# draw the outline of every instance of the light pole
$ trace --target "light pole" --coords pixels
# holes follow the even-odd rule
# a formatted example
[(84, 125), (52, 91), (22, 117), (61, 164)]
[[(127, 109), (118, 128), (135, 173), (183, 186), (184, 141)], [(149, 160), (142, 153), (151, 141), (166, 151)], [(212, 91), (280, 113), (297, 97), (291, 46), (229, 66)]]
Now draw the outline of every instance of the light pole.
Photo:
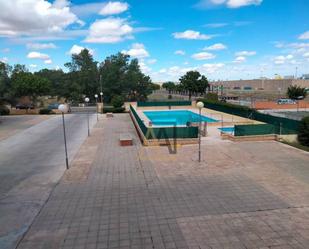
[(62, 104), (58, 106), (58, 110), (60, 110), (62, 114), (63, 131), (64, 137), (65, 153), (66, 169), (69, 169), (68, 158), (67, 148), (66, 135), (65, 122), (64, 117), (64, 113), (67, 113), (68, 109), (68, 106), (64, 104)]
[(98, 94), (95, 94), (94, 96), (96, 100), (96, 111), (97, 117), (97, 121), (99, 121), (98, 114)]
[(101, 90), (100, 95), (101, 99), (101, 103), (103, 103), (103, 92)]
[(305, 97), (303, 96), (298, 96), (297, 99), (297, 112), (299, 112), (299, 101), (303, 99)]
[(195, 105), (198, 107), (199, 111), (199, 127), (198, 132), (199, 146), (198, 157), (198, 161), (201, 162), (201, 124), (202, 120), (201, 111), (204, 106), (204, 103), (203, 102), (199, 102)]
[[(87, 116), (87, 120), (88, 132), (88, 136), (90, 136), (89, 120), (89, 113), (86, 107)], [(86, 105), (87, 107), (89, 100), (89, 98), (87, 97), (85, 99)]]

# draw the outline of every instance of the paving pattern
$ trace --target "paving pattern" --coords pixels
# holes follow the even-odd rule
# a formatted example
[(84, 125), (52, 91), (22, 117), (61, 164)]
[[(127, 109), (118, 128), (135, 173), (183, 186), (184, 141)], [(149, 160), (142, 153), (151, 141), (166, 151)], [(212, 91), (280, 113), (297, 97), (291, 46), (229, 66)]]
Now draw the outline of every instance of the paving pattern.
[[(223, 248), (309, 248), (309, 180), (308, 154), (274, 142), (258, 143), (235, 143), (227, 141), (204, 139), (203, 144), (203, 161), (200, 165), (196, 160), (196, 146), (185, 146), (177, 148), (177, 154), (169, 154), (167, 147), (142, 147), (128, 115), (115, 115), (115, 117), (99, 122), (93, 130), (92, 135), (83, 145), (71, 168), (56, 187), (46, 204), (17, 248), (89, 248), (169, 249), (176, 248), (182, 249)], [(134, 147), (119, 147), (119, 135), (124, 132), (130, 132), (134, 137)]]

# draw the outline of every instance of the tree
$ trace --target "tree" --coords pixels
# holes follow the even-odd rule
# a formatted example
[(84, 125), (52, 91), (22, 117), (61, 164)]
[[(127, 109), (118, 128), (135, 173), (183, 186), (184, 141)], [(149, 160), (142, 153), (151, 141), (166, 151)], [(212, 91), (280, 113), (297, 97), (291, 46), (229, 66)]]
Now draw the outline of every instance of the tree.
[(34, 73), (36, 75), (42, 78), (48, 79), (49, 80), (51, 85), (49, 95), (53, 96), (64, 97), (65, 89), (64, 90), (65, 85), (64, 80), (65, 82), (65, 73), (61, 70), (57, 70), (43, 69), (39, 71)]
[(309, 146), (309, 116), (305, 116), (301, 121), (299, 125), (298, 138), (299, 142), (303, 145), (305, 146)]
[(150, 78), (142, 73), (137, 59), (132, 59), (130, 62), (130, 56), (120, 53), (107, 57), (104, 62), (101, 63), (99, 71), (102, 76), (102, 82), (105, 101), (109, 102), (113, 96), (117, 95), (121, 95), (125, 97), (130, 100), (146, 100), (148, 95), (152, 92), (152, 84)]
[(69, 74), (65, 78), (66, 84), (65, 82), (65, 87), (70, 87), (70, 85), (74, 86), (74, 91), (69, 95), (67, 90), (65, 95), (69, 98), (73, 100), (80, 101), (86, 94), (90, 99), (94, 99), (94, 95), (99, 92), (99, 81), (98, 83), (99, 76), (98, 72), (97, 63), (93, 58), (88, 49), (84, 49), (78, 54), (73, 54), (71, 62), (64, 64), (69, 70)]
[(18, 97), (29, 96), (31, 100), (35, 103), (38, 96), (41, 96), (48, 93), (50, 89), (50, 82), (46, 79), (28, 72), (20, 72), (16, 74), (12, 80), (12, 93), (16, 96)]
[(9, 65), (0, 61), (0, 98), (5, 98), (8, 93), (10, 89), (10, 85), (11, 81), (9, 76), (12, 69)]
[(201, 93), (201, 94), (205, 93), (207, 87), (209, 86), (207, 78), (199, 73), (198, 71), (190, 71), (180, 78), (180, 84), (181, 84), (183, 89), (189, 92), (189, 99), (191, 100), (192, 93)]
[(287, 94), (290, 99), (294, 99), (295, 100), (301, 98), (305, 98), (307, 95), (306, 89), (296, 85), (293, 85), (288, 87)]
[(162, 87), (166, 89), (169, 93), (170, 95), (171, 93), (171, 92), (175, 90), (176, 86), (174, 82), (168, 81), (170, 82), (166, 82), (162, 84)]

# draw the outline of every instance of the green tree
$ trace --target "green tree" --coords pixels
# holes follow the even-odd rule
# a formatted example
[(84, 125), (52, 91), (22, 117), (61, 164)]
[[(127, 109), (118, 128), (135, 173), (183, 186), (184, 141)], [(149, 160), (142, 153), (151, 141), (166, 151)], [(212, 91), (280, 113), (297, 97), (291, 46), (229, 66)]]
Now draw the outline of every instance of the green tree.
[(294, 99), (294, 100), (298, 99), (302, 97), (303, 98), (305, 98), (307, 95), (306, 89), (296, 85), (291, 85), (293, 86), (289, 86), (287, 91), (287, 95), (290, 99)]
[(12, 80), (12, 92), (16, 97), (29, 96), (31, 100), (35, 103), (38, 96), (41, 96), (49, 93), (50, 87), (50, 82), (46, 79), (28, 72), (20, 72), (15, 74), (13, 79)]
[(208, 86), (208, 81), (206, 77), (202, 75), (197, 71), (189, 71), (183, 76), (179, 79), (183, 89), (189, 92), (189, 98), (191, 101), (191, 97), (193, 93), (199, 93), (203, 94)]
[(9, 76), (12, 69), (9, 65), (0, 61), (0, 97), (1, 99), (6, 97), (10, 90), (11, 84), (10, 76)]
[(36, 75), (42, 78), (48, 79), (50, 81), (51, 85), (49, 94), (52, 96), (65, 97), (64, 95), (65, 91), (64, 86), (65, 88), (64, 80), (65, 82), (65, 73), (61, 70), (57, 70), (43, 69), (39, 71), (34, 73)]
[(69, 74), (65, 77), (65, 81), (64, 87), (74, 86), (74, 91), (70, 94), (68, 94), (68, 90), (67, 88), (64, 95), (73, 100), (80, 101), (84, 95), (88, 96), (90, 99), (94, 100), (94, 95), (99, 92), (99, 80), (98, 82), (99, 77), (97, 65), (97, 61), (94, 61), (93, 57), (87, 49), (83, 49), (79, 54), (73, 54), (71, 62), (64, 64), (69, 70)]
[(174, 82), (168, 81), (170, 82), (166, 82), (162, 84), (162, 87), (166, 89), (169, 93), (170, 94), (172, 94), (170, 93), (176, 89), (176, 86)]
[(104, 95), (104, 99), (108, 102), (111, 100), (112, 96), (120, 95), (124, 96), (130, 100), (145, 100), (152, 91), (152, 83), (149, 77), (142, 73), (137, 59), (132, 59), (131, 62), (129, 56), (121, 53), (117, 53), (119, 54), (109, 56), (101, 63), (99, 71), (102, 76), (102, 82)]

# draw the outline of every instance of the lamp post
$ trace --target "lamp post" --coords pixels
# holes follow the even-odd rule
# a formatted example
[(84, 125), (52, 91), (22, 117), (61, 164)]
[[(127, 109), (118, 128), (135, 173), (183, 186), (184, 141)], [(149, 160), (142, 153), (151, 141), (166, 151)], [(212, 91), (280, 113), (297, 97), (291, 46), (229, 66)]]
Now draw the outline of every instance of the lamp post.
[(100, 94), (101, 98), (101, 103), (103, 103), (103, 92), (101, 90)]
[(204, 103), (202, 102), (198, 102), (196, 105), (199, 110), (199, 125), (198, 134), (199, 146), (198, 157), (198, 161), (201, 162), (201, 124), (202, 120), (201, 115), (201, 111), (204, 106)]
[[(87, 122), (88, 132), (88, 136), (90, 136), (89, 120), (89, 113), (87, 109), (86, 108), (87, 116)], [(89, 98), (87, 97), (85, 99), (86, 105), (87, 107), (89, 100)]]
[(298, 96), (297, 99), (297, 112), (299, 112), (299, 101), (303, 99), (305, 97), (303, 96)]
[(58, 106), (58, 110), (60, 110), (62, 115), (63, 130), (64, 138), (65, 153), (66, 169), (69, 169), (68, 158), (67, 148), (66, 135), (65, 122), (64, 117), (64, 113), (67, 113), (68, 111), (68, 106), (64, 104), (62, 104)]
[(98, 114), (98, 94), (95, 94), (94, 96), (96, 100), (96, 111), (97, 117), (97, 121), (99, 121)]

